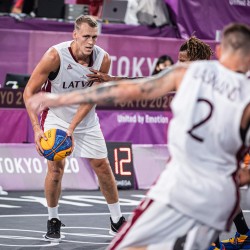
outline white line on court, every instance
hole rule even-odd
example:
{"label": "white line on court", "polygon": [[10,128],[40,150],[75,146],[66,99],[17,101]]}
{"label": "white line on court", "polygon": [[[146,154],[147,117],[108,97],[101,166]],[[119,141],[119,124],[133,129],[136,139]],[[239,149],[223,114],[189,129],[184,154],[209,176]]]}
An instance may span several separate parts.
{"label": "white line on court", "polygon": [[[0,215],[0,218],[7,218],[24,217],[46,217],[49,215],[47,214],[23,214],[19,215]],[[106,215],[110,215],[110,213],[82,213],[66,214],[61,214],[60,212],[60,216],[82,216],[97,215],[101,215],[99,216]],[[121,214],[128,215],[132,214],[132,212],[131,212],[125,212]]]}

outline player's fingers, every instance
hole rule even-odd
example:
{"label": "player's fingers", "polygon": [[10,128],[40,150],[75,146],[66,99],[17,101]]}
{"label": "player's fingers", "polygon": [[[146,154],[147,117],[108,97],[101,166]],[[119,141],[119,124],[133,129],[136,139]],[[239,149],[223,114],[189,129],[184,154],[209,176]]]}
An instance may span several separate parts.
{"label": "player's fingers", "polygon": [[37,149],[39,150],[37,150],[39,154],[39,155],[43,156],[43,153],[45,152],[41,152],[40,148]]}
{"label": "player's fingers", "polygon": [[43,156],[43,152],[44,152],[39,143],[36,143],[36,149],[39,155]]}
{"label": "player's fingers", "polygon": [[94,75],[93,76],[89,76],[88,79],[92,81],[99,81],[99,77],[98,77]]}
{"label": "player's fingers", "polygon": [[94,73],[97,74],[98,72],[99,71],[92,68],[89,69],[89,70]]}
{"label": "player's fingers", "polygon": [[41,139],[44,139],[46,141],[48,140],[43,131],[41,130],[40,130],[37,135],[36,143],[38,152],[42,152],[43,153],[44,151],[41,145]]}
{"label": "player's fingers", "polygon": [[100,79],[99,75],[87,75],[88,79],[92,81],[100,81]]}
{"label": "player's fingers", "polygon": [[75,145],[75,141],[73,136],[71,136],[72,142],[72,152],[73,152]]}
{"label": "player's fingers", "polygon": [[94,77],[98,75],[98,71],[93,71],[91,70],[92,73],[90,74],[86,74],[87,77]]}
{"label": "player's fingers", "polygon": [[40,134],[42,136],[40,137],[47,141],[48,140],[44,133],[43,132]]}
{"label": "player's fingers", "polygon": [[40,154],[44,153],[44,151],[42,147],[41,146],[40,142],[39,142],[35,145],[37,145],[37,149],[38,153],[42,153]]}
{"label": "player's fingers", "polygon": [[97,80],[100,78],[101,74],[99,71],[92,69],[89,70],[93,73],[91,74],[86,74],[86,76],[92,80],[96,79]]}

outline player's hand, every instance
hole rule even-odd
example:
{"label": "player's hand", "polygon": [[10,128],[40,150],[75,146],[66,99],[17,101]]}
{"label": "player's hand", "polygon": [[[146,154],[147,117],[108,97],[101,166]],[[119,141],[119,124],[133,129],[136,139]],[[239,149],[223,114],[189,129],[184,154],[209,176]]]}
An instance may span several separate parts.
{"label": "player's hand", "polygon": [[89,74],[85,75],[89,78],[89,80],[96,82],[107,82],[112,80],[112,77],[105,73],[103,73],[94,69],[90,69],[90,71],[94,74]]}
{"label": "player's hand", "polygon": [[73,152],[75,145],[73,134],[74,130],[70,128],[68,128],[66,132],[67,136],[71,137],[72,143],[72,151],[70,152]]}
{"label": "player's hand", "polygon": [[237,178],[240,186],[244,186],[245,185],[250,184],[250,171],[249,169],[245,167],[246,168],[240,168],[237,173]]}
{"label": "player's hand", "polygon": [[58,95],[50,93],[41,92],[32,96],[28,99],[26,104],[27,108],[28,108],[37,114],[39,114],[44,110],[45,110],[49,107],[53,107],[57,105],[58,103]]}
{"label": "player's hand", "polygon": [[40,142],[42,137],[45,140],[47,140],[47,138],[44,133],[42,129],[41,130],[40,126],[35,126],[34,129],[34,138],[37,152],[42,156],[44,154],[42,154],[44,151],[42,147],[41,148],[41,144]]}

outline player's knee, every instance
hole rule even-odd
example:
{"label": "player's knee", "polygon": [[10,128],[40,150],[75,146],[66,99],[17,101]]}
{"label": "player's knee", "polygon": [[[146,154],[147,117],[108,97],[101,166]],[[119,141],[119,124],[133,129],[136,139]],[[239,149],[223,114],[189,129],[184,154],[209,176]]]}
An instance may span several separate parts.
{"label": "player's knee", "polygon": [[103,174],[110,174],[111,171],[112,173],[111,168],[109,162],[107,159],[99,159],[101,160],[96,160],[92,161],[92,163],[91,164],[95,172],[97,172]]}
{"label": "player's knee", "polygon": [[55,164],[48,167],[48,175],[53,182],[57,182],[61,181],[64,171],[64,167],[61,165]]}
{"label": "player's knee", "polygon": [[61,181],[62,179],[63,174],[62,173],[60,170],[53,170],[49,172],[48,175],[49,179],[54,182],[57,183]]}
{"label": "player's knee", "polygon": [[60,169],[55,169],[54,171],[53,169],[52,176],[54,182],[58,182],[61,181],[63,175],[63,171]]}

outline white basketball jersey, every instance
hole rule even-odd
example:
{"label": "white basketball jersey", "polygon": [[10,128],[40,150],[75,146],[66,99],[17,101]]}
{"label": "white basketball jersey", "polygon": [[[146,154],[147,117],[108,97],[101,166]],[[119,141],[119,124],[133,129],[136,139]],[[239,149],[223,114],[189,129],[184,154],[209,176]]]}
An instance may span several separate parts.
{"label": "white basketball jersey", "polygon": [[[73,41],[67,41],[54,46],[53,46],[57,51],[60,57],[60,68],[57,77],[51,81],[51,93],[64,93],[87,88],[92,86],[93,82],[88,80],[85,74],[90,74],[91,72],[88,67],[84,66],[80,64],[75,60],[73,55],[71,51],[70,45]],[[49,109],[49,112],[53,112],[56,116],[62,120],[62,122],[71,123],[72,119],[76,113],[79,105],[71,105],[71,106],[52,108]],[[82,128],[91,127],[97,125],[99,121],[95,111],[95,105],[89,112],[83,120],[79,124],[75,130],[75,133],[82,130]],[[93,61],[92,69],[100,70],[100,69],[104,56],[106,52],[102,49],[95,45],[93,51],[92,57]]]}
{"label": "white basketball jersey", "polygon": [[224,230],[231,223],[230,218],[235,211],[238,200],[238,191],[233,176],[237,168],[237,164],[236,155],[242,144],[240,136],[240,124],[243,111],[246,106],[247,100],[249,101],[250,83],[243,74],[233,72],[224,67],[217,61],[203,61],[193,63],[188,69],[180,87],[172,103],[173,118],[171,121],[168,132],[169,148],[171,159],[166,169],[162,174],[157,182],[148,193],[149,197],[172,206],[183,213],[220,230]]}

